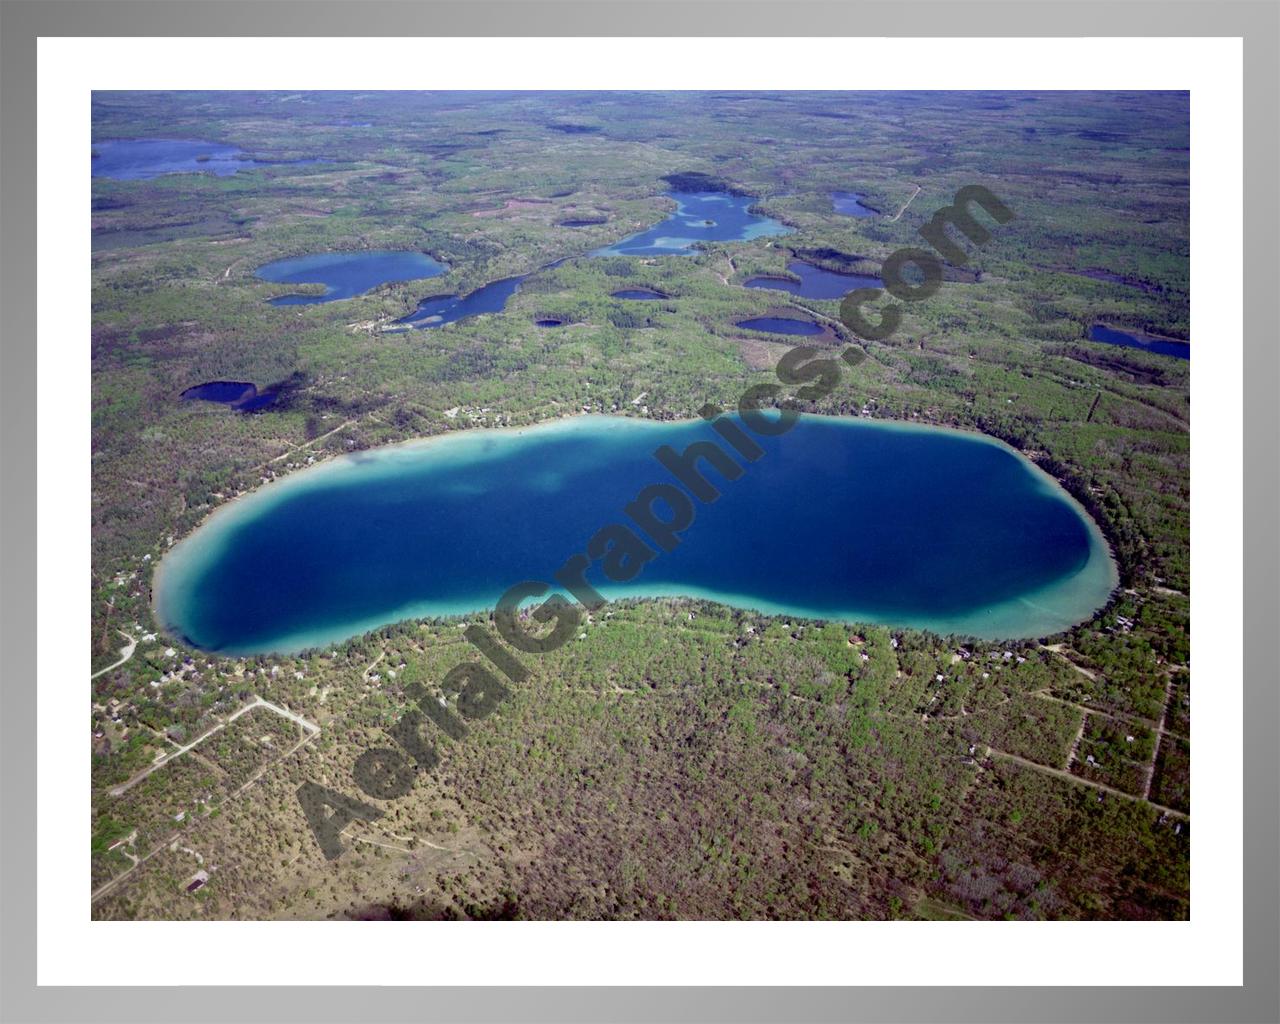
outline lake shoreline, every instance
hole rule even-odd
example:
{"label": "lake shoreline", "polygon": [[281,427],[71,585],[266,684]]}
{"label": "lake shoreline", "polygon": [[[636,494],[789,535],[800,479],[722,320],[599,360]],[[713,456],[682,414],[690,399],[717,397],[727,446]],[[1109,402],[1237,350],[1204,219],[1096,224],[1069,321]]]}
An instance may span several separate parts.
{"label": "lake shoreline", "polygon": [[[149,604],[158,627],[193,647],[200,648],[176,627],[160,601],[167,574],[189,558],[207,554],[206,545],[219,543],[225,531],[216,525],[244,508],[239,499],[251,497],[262,504],[259,513],[263,515],[300,488],[312,486],[319,478],[367,466],[371,459],[395,459],[397,454],[417,455],[429,447],[488,446],[496,437],[520,437],[535,431],[543,436],[586,429],[678,429],[704,422],[696,417],[674,420],[655,420],[641,416],[570,413],[525,425],[504,427],[472,427],[410,438],[358,452],[343,453],[269,481],[222,502],[161,556],[152,573]],[[1120,583],[1114,551],[1099,523],[1056,477],[1002,439],[968,428],[844,415],[805,414],[803,418],[863,429],[959,436],[1010,452],[1061,500],[1071,506],[1089,533],[1091,553],[1077,573],[1085,573],[1099,556],[1104,559],[1112,596]],[[882,622],[884,615],[868,612],[852,617],[777,605],[763,598],[719,593],[690,586],[665,590],[656,586],[631,586],[614,597],[707,599],[769,615],[788,615],[832,621]],[[465,619],[490,608],[461,608],[455,602],[415,602],[410,614],[391,620],[382,617],[368,624],[368,629],[417,618]],[[981,615],[1009,612],[1008,602],[999,602],[962,619],[975,625]],[[368,631],[363,630],[295,649],[341,643]],[[1030,608],[1038,593],[1029,591],[1013,603]],[[1049,592],[1070,586],[1073,576],[1049,584]],[[900,620],[901,627],[931,629],[929,625]],[[666,471],[654,463],[655,481]],[[976,631],[956,629],[957,634],[980,636]],[[1106,606],[1110,596],[1090,613]],[[289,653],[279,647],[274,653]]]}

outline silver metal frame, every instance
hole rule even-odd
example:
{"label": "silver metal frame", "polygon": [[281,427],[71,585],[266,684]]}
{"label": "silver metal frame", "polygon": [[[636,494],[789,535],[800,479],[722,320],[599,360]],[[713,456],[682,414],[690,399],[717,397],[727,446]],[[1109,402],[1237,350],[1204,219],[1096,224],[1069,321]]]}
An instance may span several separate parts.
{"label": "silver metal frame", "polygon": [[[51,2],[0,0],[0,288],[3,300],[0,340],[0,526],[0,659],[4,701],[0,724],[0,1018],[5,1020],[190,1021],[612,1020],[1017,1021],[1279,1021],[1280,853],[1280,693],[1277,646],[1280,506],[1278,319],[1275,286],[1280,281],[1277,134],[1280,82],[1280,8],[1274,0],[1061,2],[841,2],[762,0],[626,3],[553,0],[449,2],[266,0],[114,0]],[[144,987],[36,987],[35,982],[35,637],[36,39],[41,36],[778,36],[1229,36],[1245,40],[1245,162],[1244,559],[1244,986],[1236,988],[1178,988],[1155,976],[1146,988],[515,988],[187,987],[177,996]]]}

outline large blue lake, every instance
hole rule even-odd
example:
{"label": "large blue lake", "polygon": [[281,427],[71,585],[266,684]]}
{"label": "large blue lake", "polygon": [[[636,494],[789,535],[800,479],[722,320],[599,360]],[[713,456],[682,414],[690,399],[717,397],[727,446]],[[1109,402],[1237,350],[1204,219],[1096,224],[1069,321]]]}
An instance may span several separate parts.
{"label": "large blue lake", "polygon": [[245,157],[240,149],[230,144],[192,139],[122,139],[98,142],[92,145],[91,176],[127,180],[147,179],[170,173],[211,173],[218,176],[229,176],[242,169],[281,164],[299,165],[323,162],[313,159],[286,161],[257,161]]}
{"label": "large blue lake", "polygon": [[787,266],[788,271],[796,276],[798,281],[767,275],[755,276],[744,282],[744,287],[756,289],[773,289],[804,297],[826,299],[842,298],[848,292],[856,288],[880,288],[884,286],[878,276],[832,272],[800,260],[790,260]]}
{"label": "large blue lake", "polygon": [[628,256],[688,254],[698,242],[719,241],[738,241],[789,233],[789,229],[776,220],[748,212],[754,198],[719,192],[689,192],[673,191],[666,194],[677,202],[677,210],[666,219],[651,228],[596,251],[592,255],[624,255]]}
{"label": "large blue lake", "polygon": [[[705,422],[662,423],[617,417],[579,417],[521,430],[464,432],[343,457],[282,479],[219,510],[163,559],[154,581],[155,610],[167,629],[201,648],[232,654],[294,651],[337,641],[405,618],[487,611],[507,588],[526,579],[552,580],[554,572],[606,524],[627,522],[622,508],[645,486],[674,479],[652,455],[657,447],[718,438]],[[992,637],[1042,636],[1081,621],[1106,601],[1118,577],[1099,530],[1057,484],[1017,453],[990,439],[955,431],[809,415],[781,438],[757,438],[765,454],[732,483],[707,474],[723,492],[718,502],[701,505],[675,552],[658,554],[629,584],[607,584],[595,565],[586,577],[608,596],[699,595],[766,612],[921,627]]]}
{"label": "large blue lake", "polygon": [[441,274],[448,268],[423,253],[407,251],[327,252],[282,260],[262,266],[255,271],[256,276],[269,282],[288,284],[323,284],[327,290],[321,295],[294,294],[269,299],[271,305],[307,305],[353,298],[385,283],[428,278]]}

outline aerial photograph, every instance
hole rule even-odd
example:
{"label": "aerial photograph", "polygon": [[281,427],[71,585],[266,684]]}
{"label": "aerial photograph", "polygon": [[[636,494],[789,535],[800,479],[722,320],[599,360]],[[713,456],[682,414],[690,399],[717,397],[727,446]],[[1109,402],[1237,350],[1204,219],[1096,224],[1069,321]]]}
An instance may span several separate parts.
{"label": "aerial photograph", "polygon": [[108,92],[93,92],[91,153],[92,371],[90,914],[94,921],[783,920],[1186,920],[1190,919],[1190,108],[1188,92],[737,91]]}

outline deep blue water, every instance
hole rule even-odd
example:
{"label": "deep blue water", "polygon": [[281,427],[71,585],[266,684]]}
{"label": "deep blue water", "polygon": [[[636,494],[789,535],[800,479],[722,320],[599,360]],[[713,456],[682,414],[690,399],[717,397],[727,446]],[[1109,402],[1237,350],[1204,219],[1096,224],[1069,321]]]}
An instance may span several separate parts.
{"label": "deep blue water", "polygon": [[1090,328],[1088,336],[1090,340],[1125,347],[1133,348],[1186,360],[1190,359],[1190,344],[1181,342],[1149,337],[1138,332],[1127,332],[1108,327],[1102,324],[1094,324]]}
{"label": "deep blue water", "polygon": [[500,312],[528,275],[521,275],[492,282],[464,296],[454,294],[431,296],[423,299],[413,313],[396,322],[417,329],[435,328],[475,315]]}
{"label": "deep blue water", "polygon": [[228,405],[242,412],[250,412],[273,405],[278,397],[278,389],[270,388],[260,392],[252,382],[228,381],[210,381],[184,390],[180,395],[180,399],[189,401],[194,400],[214,402]]}
{"label": "deep blue water", "polygon": [[878,211],[866,206],[861,203],[862,195],[857,193],[847,192],[832,192],[833,211],[841,214],[854,217],[870,217],[878,215]]}
{"label": "deep blue water", "polygon": [[228,381],[212,381],[185,389],[180,395],[181,399],[208,401],[227,404],[232,404],[256,394],[256,386],[250,382]]}
{"label": "deep blue water", "polygon": [[235,407],[241,412],[250,412],[265,408],[275,404],[279,396],[278,391],[271,389],[259,391],[238,403]]}
{"label": "deep blue water", "polygon": [[273,305],[308,305],[352,298],[385,283],[434,277],[444,272],[446,267],[423,253],[407,251],[365,251],[316,254],[273,262],[257,269],[256,276],[269,282],[289,284],[324,284],[327,290],[321,295],[286,295],[268,300]]}
{"label": "deep blue water", "polygon": [[127,180],[152,178],[163,174],[205,172],[224,177],[246,168],[288,164],[293,166],[325,162],[313,159],[289,161],[258,161],[245,158],[241,150],[232,145],[203,140],[181,139],[124,139],[99,142],[92,145],[91,176]]}
{"label": "deep blue water", "polygon": [[687,192],[673,191],[666,194],[677,202],[677,211],[655,226],[597,251],[592,255],[656,255],[689,254],[696,243],[707,241],[737,241],[788,233],[789,229],[774,219],[749,213],[748,208],[756,200],[721,192]]}
{"label": "deep blue water", "polygon": [[736,323],[737,327],[786,335],[799,336],[806,336],[822,334],[826,328],[814,321],[794,318],[764,316],[756,318],[747,319]]}
{"label": "deep blue water", "polygon": [[[702,420],[674,424],[615,417],[579,417],[519,431],[470,431],[344,457],[286,478],[224,508],[164,557],[154,583],[156,613],[166,628],[202,648],[229,653],[288,651],[326,644],[405,618],[488,610],[507,588],[528,578],[552,582],[555,571],[607,523],[629,523],[622,509],[647,485],[676,480],[654,457],[655,448],[718,438]],[[586,578],[610,597],[668,594],[712,597],[759,611],[915,626],[994,637],[1041,636],[1081,621],[1105,601],[1117,579],[1097,529],[1051,480],[1011,449],[975,434],[807,415],[782,438],[755,438],[766,453],[731,483],[706,470],[722,497],[710,504],[695,503],[696,517],[673,552],[657,554],[631,582],[609,584],[595,564]]]}
{"label": "deep blue water", "polygon": [[779,290],[803,297],[825,299],[841,298],[848,292],[856,288],[882,288],[882,283],[879,277],[867,275],[838,273],[826,270],[800,260],[790,260],[787,269],[800,278],[799,282],[768,276],[753,277],[744,282],[744,287]]}
{"label": "deep blue water", "polygon": [[667,296],[658,292],[642,288],[636,289],[622,289],[611,293],[611,297],[619,299],[634,300],[656,300],[669,298]]}

